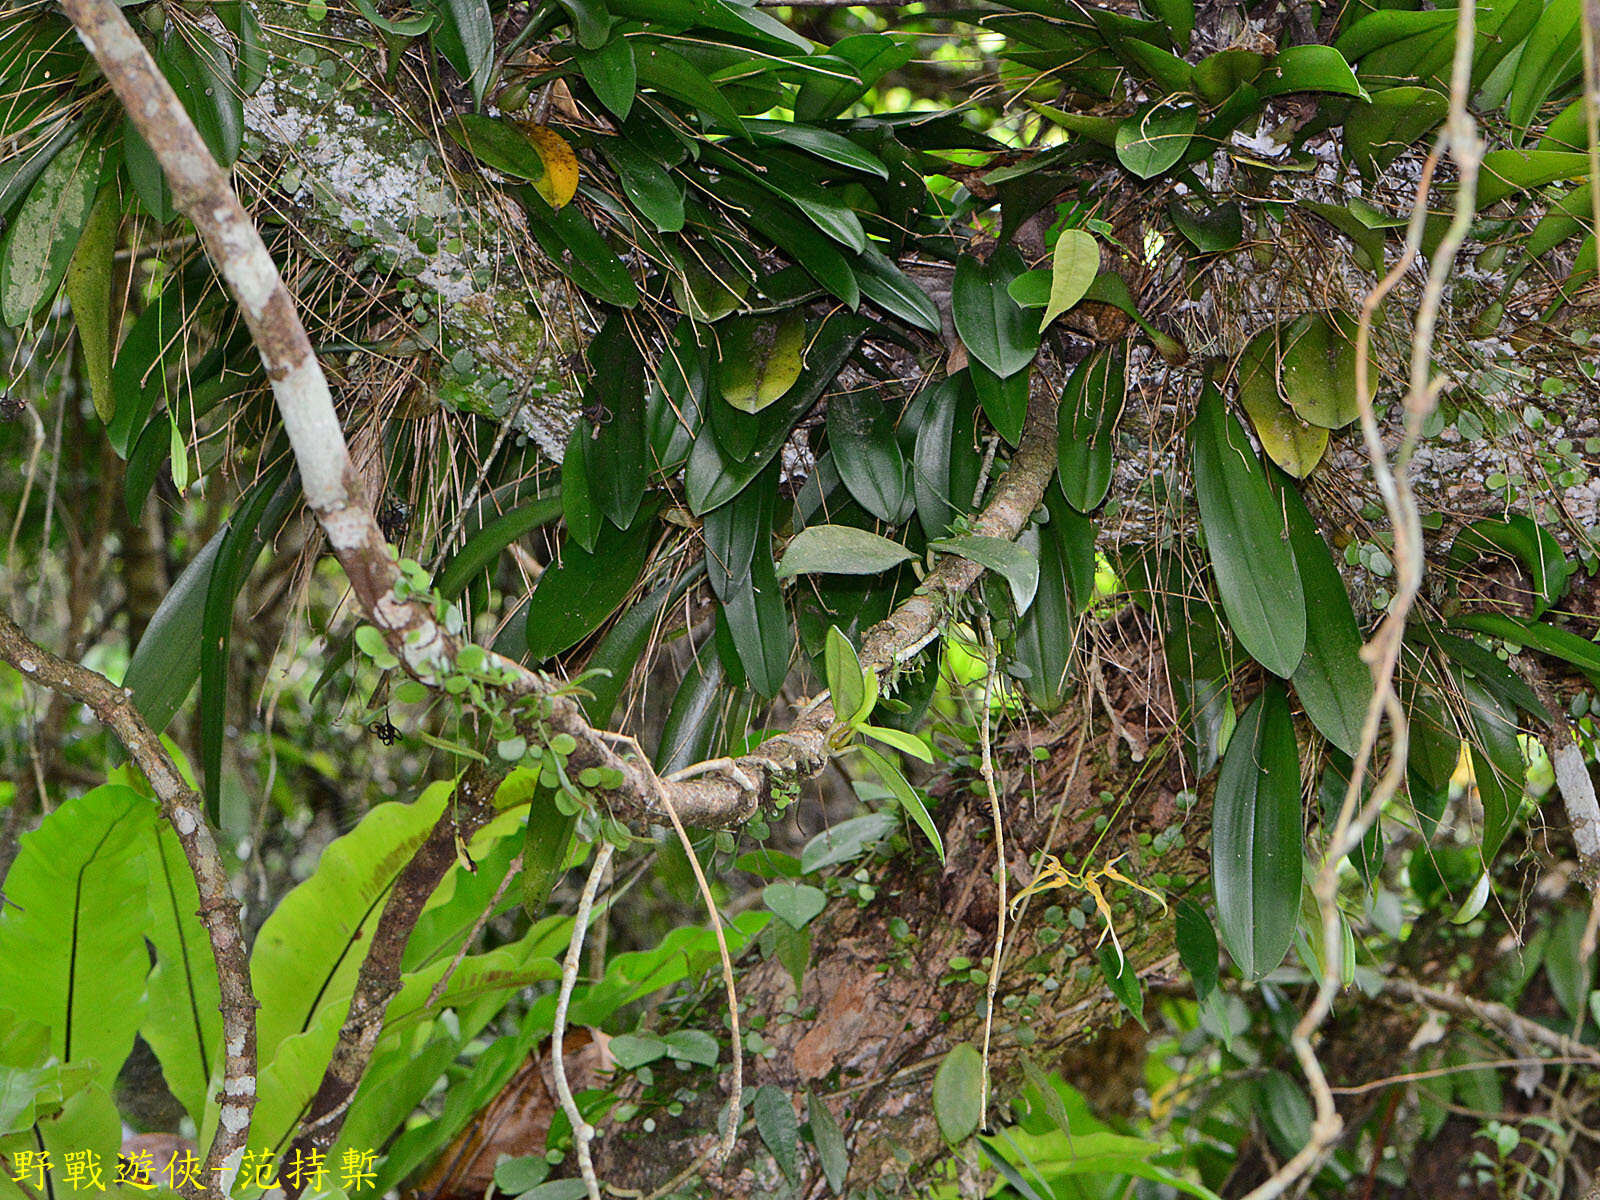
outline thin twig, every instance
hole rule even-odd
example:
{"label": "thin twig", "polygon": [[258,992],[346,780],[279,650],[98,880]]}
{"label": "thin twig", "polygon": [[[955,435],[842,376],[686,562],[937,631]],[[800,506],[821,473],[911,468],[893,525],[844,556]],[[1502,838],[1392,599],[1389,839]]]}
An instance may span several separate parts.
{"label": "thin twig", "polygon": [[566,1073],[563,1048],[569,1005],[579,971],[590,911],[614,852],[610,842],[601,842],[580,898],[563,970],[552,1032],[552,1065],[559,1101],[570,1123],[581,1176],[588,1190],[589,1200],[601,1200],[600,1188],[593,1165],[590,1146],[596,1130],[583,1117],[574,1099]]}
{"label": "thin twig", "polygon": [[[8,538],[5,557],[5,563],[8,569],[4,576],[8,593],[12,591],[11,581],[22,577],[22,573],[15,570],[13,558],[20,528],[26,514],[30,497],[46,435],[43,423],[33,405],[29,404],[23,410],[31,420],[30,427],[32,441],[22,481],[22,489],[17,511]],[[14,604],[17,598],[9,595],[8,602]]]}
{"label": "thin twig", "polygon": [[465,525],[498,455],[521,413],[522,408],[519,404],[504,420],[469,490],[459,503],[455,517],[450,527],[435,540],[436,552],[434,558],[428,565],[430,570],[434,569],[449,551],[452,544]]}
{"label": "thin twig", "polygon": [[670,799],[663,793],[661,801],[687,857],[706,908],[718,947],[729,1009],[733,1074],[727,1117],[720,1141],[716,1160],[719,1164],[726,1161],[731,1154],[736,1142],[742,1105],[743,1078],[741,1032],[738,1001],[732,963],[721,918],[714,897],[690,839]]}
{"label": "thin twig", "polygon": [[1560,1055],[1550,1057],[1532,1056],[1467,1061],[1452,1065],[1388,1075],[1359,1084],[1332,1086],[1330,1090],[1338,1096],[1356,1096],[1408,1084],[1471,1072],[1490,1070],[1505,1070],[1566,1065],[1594,1068],[1600,1061],[1600,1057],[1592,1053],[1580,1056]]}
{"label": "thin twig", "polygon": [[1002,813],[995,776],[991,743],[991,718],[994,680],[997,665],[991,623],[987,612],[980,612],[979,616],[986,667],[980,737],[980,770],[990,806],[995,841],[998,894],[996,929],[991,968],[987,979],[981,1068],[980,1127],[987,1128],[987,1108],[990,1092],[990,1052],[995,1002],[1003,963],[1007,913],[1009,905],[1007,864]]}
{"label": "thin twig", "polygon": [[470,947],[474,944],[507,891],[510,884],[523,869],[523,855],[520,851],[509,865],[502,879],[487,904],[479,915],[470,931],[460,944],[448,968],[436,983],[423,1007],[425,1011],[433,1009],[441,1000],[453,975],[463,961]]}
{"label": "thin twig", "polygon": [[1384,980],[1384,989],[1387,993],[1446,1012],[1476,1020],[1499,1030],[1514,1041],[1530,1044],[1536,1043],[1595,1068],[1600,1068],[1600,1051],[1577,1040],[1521,1015],[1505,1005],[1441,990],[1399,976]]}

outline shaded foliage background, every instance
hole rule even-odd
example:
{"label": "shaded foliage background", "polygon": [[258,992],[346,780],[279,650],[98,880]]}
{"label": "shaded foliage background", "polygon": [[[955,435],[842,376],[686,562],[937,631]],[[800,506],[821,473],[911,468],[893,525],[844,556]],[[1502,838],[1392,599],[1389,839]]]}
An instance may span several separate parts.
{"label": "shaded foliage background", "polygon": [[[555,964],[576,884],[559,878],[602,836],[625,848],[573,1013],[618,1068],[579,1098],[607,1116],[600,1174],[617,1185],[730,1195],[783,1190],[983,1194],[1242,1194],[1305,1142],[1311,1113],[1285,1043],[1325,954],[1300,862],[1320,858],[1370,689],[1356,650],[1392,593],[1394,540],[1355,432],[1355,315],[1382,267],[1395,261],[1445,98],[1454,10],[1225,5],[756,8],[711,0],[448,3],[131,5],[162,68],[250,205],[302,304],[383,531],[477,640],[581,684],[590,721],[641,737],[663,773],[753,748],[829,685],[839,718],[893,753],[881,772],[852,752],[736,829],[698,838],[738,954],[751,1125],[730,1165],[708,1166],[730,1049],[691,872],[673,838],[607,811],[604,780],[564,780],[565,747],[531,745],[480,703],[439,699],[387,670],[381,640],[364,639],[309,520],[247,336],[144,147],[58,13],[14,5],[3,25],[0,295],[8,357],[5,606],[36,638],[128,685],[142,713],[187,751],[237,864],[262,1011],[262,1094],[251,1146],[285,1151],[333,1046],[365,921],[447,802],[438,784],[479,756],[522,767],[405,948],[404,980],[339,1147],[382,1149],[379,1182],[481,1192],[502,1153],[512,1194],[573,1172],[538,1046],[553,1025]],[[1321,1045],[1348,1130],[1314,1186],[1330,1194],[1582,1194],[1593,1162],[1593,965],[1582,920],[1595,864],[1554,799],[1551,756],[1575,744],[1591,759],[1599,416],[1594,403],[1592,191],[1578,4],[1479,5],[1471,100],[1491,144],[1432,362],[1450,379],[1413,460],[1432,568],[1399,675],[1413,731],[1406,785],[1343,880],[1351,984]],[[209,1042],[175,1046],[159,979],[177,942],[129,929],[119,954],[155,945],[149,1017],[135,1004],[140,964],[99,956],[105,980],[130,994],[92,1079],[71,1046],[17,1033],[0,1063],[32,1098],[0,1131],[8,1162],[49,1119],[61,1146],[116,1144],[116,1123],[204,1134]],[[5,672],[6,860],[30,837],[88,846],[112,801],[140,814],[135,779],[115,772],[118,752],[77,707]],[[830,628],[856,643],[952,554],[990,569],[871,716],[851,722]],[[997,1122],[980,1142],[970,1113],[1000,899],[981,749],[997,759],[1013,895],[1055,855],[1074,876],[1021,909],[995,997]],[[1052,414],[1060,472],[1018,550],[971,539],[986,485],[1020,459],[1028,410]],[[1395,440],[1422,273],[1412,270],[1386,304],[1374,340],[1380,427]],[[153,839],[78,919],[158,911]],[[1447,164],[1426,194],[1420,246],[1433,256],[1453,202]],[[33,931],[26,855],[17,855],[0,932]],[[10,959],[42,973],[59,937]]]}

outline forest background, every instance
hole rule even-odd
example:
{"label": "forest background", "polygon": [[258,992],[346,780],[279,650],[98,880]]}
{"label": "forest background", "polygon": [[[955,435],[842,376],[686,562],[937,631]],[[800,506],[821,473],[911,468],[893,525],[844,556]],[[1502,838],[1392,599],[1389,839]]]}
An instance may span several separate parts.
{"label": "forest background", "polygon": [[70,0],[11,5],[0,19],[0,518],[0,871],[0,1195],[40,1198],[137,1177],[192,1195],[592,1196],[1592,1196],[1600,1142],[1594,955],[1600,823],[1594,788],[1600,413],[1595,384],[1600,12],[1577,0],[1420,4],[741,3],[736,0]]}

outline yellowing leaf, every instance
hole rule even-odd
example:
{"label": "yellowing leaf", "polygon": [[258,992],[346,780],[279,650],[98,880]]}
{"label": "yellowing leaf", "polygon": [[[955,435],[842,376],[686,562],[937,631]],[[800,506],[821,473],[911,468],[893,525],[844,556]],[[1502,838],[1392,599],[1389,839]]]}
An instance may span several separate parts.
{"label": "yellowing leaf", "polygon": [[[1308,313],[1280,326],[1269,326],[1250,341],[1241,357],[1239,371],[1241,399],[1249,411],[1253,396],[1278,398],[1306,422],[1328,429],[1342,428],[1357,417],[1354,340],[1357,322],[1346,313],[1333,311]],[[1378,381],[1377,364],[1368,359],[1368,388],[1375,391]],[[1263,410],[1267,407],[1259,397],[1254,404]]]}
{"label": "yellowing leaf", "polygon": [[1305,478],[1321,459],[1328,443],[1329,430],[1306,422],[1293,410],[1277,398],[1274,390],[1256,387],[1241,387],[1240,400],[1267,454],[1277,465],[1296,478]]}
{"label": "yellowing leaf", "polygon": [[580,174],[578,161],[570,145],[558,134],[548,127],[529,123],[520,123],[521,130],[537,150],[545,168],[543,178],[533,181],[533,186],[552,208],[559,209],[571,201],[576,191]]}
{"label": "yellowing leaf", "polygon": [[111,374],[113,339],[111,324],[111,301],[113,260],[123,211],[113,188],[103,187],[95,202],[67,269],[65,283],[80,341],[93,404],[100,419],[109,423],[116,410]]}
{"label": "yellowing leaf", "polygon": [[1067,229],[1060,234],[1053,253],[1049,300],[1040,323],[1041,332],[1060,314],[1074,306],[1082,299],[1099,271],[1099,247],[1093,236],[1082,229]]}
{"label": "yellowing leaf", "polygon": [[720,380],[723,397],[734,407],[749,413],[760,412],[788,391],[801,373],[805,340],[805,320],[799,308],[781,316],[733,318],[721,327],[720,342],[721,355]]}

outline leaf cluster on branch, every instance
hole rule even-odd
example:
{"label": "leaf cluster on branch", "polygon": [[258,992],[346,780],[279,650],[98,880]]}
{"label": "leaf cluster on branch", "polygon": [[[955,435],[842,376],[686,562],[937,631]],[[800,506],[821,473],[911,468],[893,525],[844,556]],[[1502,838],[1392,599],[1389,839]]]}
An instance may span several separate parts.
{"label": "leaf cluster on branch", "polygon": [[[948,870],[940,814],[909,761],[943,754],[928,729],[958,690],[939,676],[958,656],[976,665],[981,776],[992,814],[997,904],[978,1049],[951,1047],[931,1095],[946,1140],[966,1144],[989,1118],[991,1033],[1005,968],[1012,871],[1085,891],[1113,944],[1096,978],[1143,1020],[1142,967],[1124,958],[1107,887],[1159,894],[1086,847],[1075,871],[1009,859],[990,728],[998,710],[1049,715],[1096,703],[1142,759],[1108,692],[1104,660],[1120,622],[1158,630],[1176,764],[1210,798],[1212,910],[1180,908],[1177,945],[1203,1007],[1217,984],[1220,946],[1246,983],[1263,985],[1297,951],[1313,986],[1289,1042],[1315,1105],[1261,1197],[1325,1166],[1343,1125],[1311,1040],[1355,964],[1348,856],[1368,887],[1381,871],[1386,816],[1432,831],[1470,769],[1479,822],[1431,868],[1467,894],[1456,921],[1484,913],[1522,820],[1531,759],[1518,722],[1537,725],[1587,881],[1600,874],[1586,689],[1600,673],[1593,635],[1594,485],[1581,304],[1593,284],[1593,115],[1582,95],[1592,33],[1577,6],[1512,3],[1425,12],[1353,8],[1310,26],[1173,0],[790,20],[724,0],[564,0],[529,10],[477,0],[306,11],[290,56],[268,6],[234,0],[208,8],[63,0],[65,15],[27,5],[0,35],[7,162],[0,170],[0,315],[26,347],[67,299],[82,388],[118,460],[130,524],[149,519],[151,495],[239,484],[229,519],[190,561],[138,640],[120,690],[0,624],[0,655],[29,679],[86,702],[136,757],[189,856],[223,997],[228,1052],[213,1097],[185,1096],[211,1166],[237,1173],[248,1151],[331,1157],[391,1132],[426,1092],[386,1110],[376,1090],[416,1052],[452,1060],[471,1040],[439,1008],[559,978],[469,1092],[496,1087],[548,1031],[555,1093],[591,1197],[594,1120],[565,1073],[568,1021],[598,1024],[664,981],[641,965],[579,992],[581,952],[612,855],[654,824],[675,829],[712,919],[695,953],[723,965],[735,1063],[713,1171],[734,1147],[745,1096],[734,957],[757,930],[723,918],[688,829],[762,828],[843,753],[859,754]],[[221,816],[235,600],[303,497],[362,620],[324,674],[379,680],[370,716],[459,760],[449,787],[359,828],[399,857],[369,879],[371,939],[334,938],[316,1000],[268,987],[274,913],[246,967],[227,882],[190,789],[157,739],[198,680],[199,764],[207,817]],[[346,94],[415,136],[462,203],[340,193],[330,180],[372,147],[252,146],[252,119],[298,89],[331,104]],[[505,347],[548,315],[479,303],[531,246],[581,332],[580,400],[552,464],[512,437],[539,405]],[[479,907],[473,940],[513,885],[531,917],[593,844],[578,917],[479,956],[414,939]],[[766,1082],[751,1094],[754,1126],[783,1176],[797,1180],[797,1122],[788,1095]],[[688,657],[657,732],[616,714],[649,692],[650,663],[679,635]],[[297,205],[334,207],[353,236],[307,259],[275,187]],[[1490,471],[1474,446],[1522,423],[1545,479]],[[1464,448],[1453,505],[1410,482],[1430,443]],[[959,96],[914,97],[953,29],[952,65],[976,76]],[[840,1189],[838,1131],[813,1095],[809,1128],[828,1182]],[[394,1184],[423,1157],[401,1134],[380,1177]],[[767,903],[797,933],[810,900],[793,891]],[[1514,351],[1538,343],[1547,372],[1535,386]],[[431,437],[470,448],[467,468],[430,453]],[[514,845],[485,891],[464,878]],[[1233,288],[1261,300],[1245,319],[1223,312]],[[1470,590],[1492,569],[1516,581],[1499,596]],[[1495,653],[1505,643],[1535,651],[1521,673]],[[1338,262],[1319,275],[1308,226]],[[364,369],[373,403],[339,385]]]}

